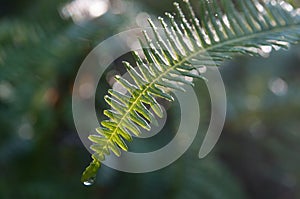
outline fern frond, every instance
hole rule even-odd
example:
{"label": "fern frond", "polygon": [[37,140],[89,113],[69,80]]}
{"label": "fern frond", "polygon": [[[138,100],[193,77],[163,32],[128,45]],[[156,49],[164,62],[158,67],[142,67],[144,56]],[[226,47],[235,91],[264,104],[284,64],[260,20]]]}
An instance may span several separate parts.
{"label": "fern frond", "polygon": [[[174,3],[177,11],[177,16],[167,13],[168,23],[162,18],[158,18],[164,30],[164,34],[159,33],[153,22],[148,20],[155,36],[151,39],[145,30],[144,34],[146,42],[141,42],[145,59],[140,58],[136,51],[133,54],[137,64],[138,71],[129,62],[123,62],[133,80],[134,84],[119,76],[115,77],[116,81],[122,85],[128,91],[129,95],[125,95],[115,90],[109,90],[109,95],[105,96],[105,100],[113,109],[103,111],[108,119],[101,122],[101,126],[97,129],[98,135],[92,135],[88,137],[94,144],[90,147],[94,152],[93,161],[83,174],[82,181],[87,181],[95,176],[100,164],[111,151],[117,156],[121,156],[121,150],[127,151],[128,148],[124,140],[132,141],[132,134],[140,136],[140,127],[150,131],[149,123],[156,122],[156,115],[162,118],[163,112],[155,98],[159,97],[172,101],[174,100],[168,90],[183,90],[182,84],[194,85],[185,77],[201,78],[201,74],[195,71],[203,66],[219,66],[226,60],[230,59],[237,54],[260,55],[264,46],[275,48],[286,48],[290,45],[299,41],[300,29],[300,21],[299,12],[286,2],[279,0],[266,1],[250,0],[200,0],[200,19],[196,18],[195,14],[188,0],[184,0],[184,12],[178,3]],[[149,104],[155,115],[144,106]]]}

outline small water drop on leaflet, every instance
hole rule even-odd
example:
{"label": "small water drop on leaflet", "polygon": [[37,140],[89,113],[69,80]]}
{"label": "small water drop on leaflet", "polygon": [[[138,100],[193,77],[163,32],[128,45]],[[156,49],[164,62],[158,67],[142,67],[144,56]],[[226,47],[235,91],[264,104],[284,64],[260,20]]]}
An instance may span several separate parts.
{"label": "small water drop on leaflet", "polygon": [[82,183],[85,184],[83,185],[89,186],[93,185],[95,181],[95,177],[92,177]]}

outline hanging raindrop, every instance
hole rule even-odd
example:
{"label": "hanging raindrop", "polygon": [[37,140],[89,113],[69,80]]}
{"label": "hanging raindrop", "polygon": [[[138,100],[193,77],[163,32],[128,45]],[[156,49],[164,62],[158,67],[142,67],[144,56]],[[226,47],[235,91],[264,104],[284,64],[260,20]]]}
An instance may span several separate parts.
{"label": "hanging raindrop", "polygon": [[96,177],[92,177],[83,182],[84,185],[89,186],[93,185],[95,182]]}
{"label": "hanging raindrop", "polygon": [[90,186],[93,185],[96,179],[97,172],[100,166],[100,162],[98,161],[94,155],[92,156],[93,160],[83,173],[81,178],[81,182],[86,186]]}

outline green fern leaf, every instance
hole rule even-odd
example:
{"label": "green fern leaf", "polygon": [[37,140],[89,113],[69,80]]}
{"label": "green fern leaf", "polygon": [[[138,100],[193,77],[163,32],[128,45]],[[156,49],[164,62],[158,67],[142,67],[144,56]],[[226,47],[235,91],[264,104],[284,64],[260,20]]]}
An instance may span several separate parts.
{"label": "green fern leaf", "polygon": [[[173,90],[184,91],[182,84],[194,85],[191,81],[187,81],[184,77],[202,78],[200,73],[194,73],[203,66],[219,66],[226,60],[230,59],[237,54],[260,55],[262,51],[262,45],[274,48],[286,48],[290,45],[299,41],[300,29],[300,13],[284,1],[278,0],[267,1],[249,0],[200,0],[200,19],[197,19],[189,2],[184,0],[184,12],[178,3],[174,3],[176,9],[179,22],[176,21],[174,15],[166,13],[170,25],[169,27],[163,18],[158,18],[164,31],[164,35],[158,32],[157,28],[150,19],[149,22],[154,34],[154,38],[150,38],[145,30],[144,34],[146,42],[141,42],[145,59],[141,59],[137,53],[133,53],[139,70],[134,69],[130,63],[124,62],[125,67],[133,80],[134,84],[119,76],[114,77],[131,95],[126,95],[114,90],[109,90],[105,99],[112,109],[103,111],[109,119],[101,122],[101,127],[97,128],[98,135],[92,135],[88,138],[94,143],[91,148],[94,152],[93,161],[83,174],[81,181],[85,182],[95,177],[101,161],[112,152],[117,156],[121,156],[121,150],[127,151],[128,148],[124,140],[132,141],[132,134],[140,136],[140,127],[150,131],[149,123],[156,123],[156,115],[162,118],[163,114],[160,104],[156,101],[157,97],[173,101],[174,99],[168,91]],[[148,110],[145,105],[150,105],[155,115]]]}

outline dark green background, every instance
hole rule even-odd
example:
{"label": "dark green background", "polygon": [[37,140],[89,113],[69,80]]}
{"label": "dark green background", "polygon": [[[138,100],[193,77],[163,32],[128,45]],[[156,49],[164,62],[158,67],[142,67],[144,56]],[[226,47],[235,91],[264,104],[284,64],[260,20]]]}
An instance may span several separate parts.
{"label": "dark green background", "polygon": [[[128,5],[122,14],[115,14],[110,10],[104,15],[96,19],[79,24],[73,23],[71,19],[65,20],[60,16],[59,11],[66,2],[57,0],[1,0],[0,5],[0,199],[9,199],[18,198],[22,199],[83,198],[167,198],[240,199],[244,198],[269,199],[300,199],[300,173],[299,169],[300,159],[300,92],[300,46],[292,46],[289,51],[273,52],[269,58],[237,57],[232,61],[225,63],[220,69],[225,83],[228,101],[228,109],[226,123],[221,138],[212,153],[204,159],[198,160],[197,154],[205,131],[208,125],[210,113],[209,97],[203,81],[197,81],[195,89],[199,97],[202,118],[198,137],[186,154],[170,166],[155,172],[144,174],[130,174],[119,172],[103,166],[99,172],[97,181],[94,186],[88,187],[83,186],[80,181],[81,173],[90,161],[90,155],[81,143],[74,126],[71,109],[72,86],[78,69],[87,54],[100,42],[118,32],[136,27],[136,17],[141,11],[155,16],[174,10],[171,0],[122,1]],[[176,129],[178,110],[175,102],[169,109],[171,120],[162,133],[167,134],[161,143],[151,139],[146,142],[133,142],[130,146],[140,148],[146,143],[149,148],[165,144],[165,140],[171,139],[172,129]],[[97,109],[101,118],[101,111],[105,106],[102,96],[106,93],[108,86],[104,79],[100,83],[98,91]],[[287,92],[280,96],[273,93],[270,87],[279,77],[286,86]],[[122,72],[121,65],[116,62],[113,67]],[[289,1],[297,5],[300,1]]]}

